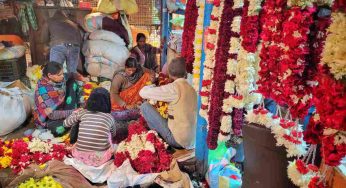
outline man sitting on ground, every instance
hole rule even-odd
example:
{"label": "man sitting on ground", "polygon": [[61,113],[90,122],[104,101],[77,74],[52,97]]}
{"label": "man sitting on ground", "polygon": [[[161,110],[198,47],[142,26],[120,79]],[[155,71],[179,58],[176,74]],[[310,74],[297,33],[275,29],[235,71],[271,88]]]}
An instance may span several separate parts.
{"label": "man sitting on ground", "polygon": [[148,124],[149,128],[154,130],[171,146],[177,148],[193,149],[195,145],[196,124],[197,116],[197,96],[196,92],[186,79],[186,74],[185,60],[182,58],[177,58],[172,60],[168,67],[168,75],[175,81],[171,83],[160,87],[148,86],[143,87],[139,94],[144,99],[168,102],[168,120],[164,119],[154,107],[147,102],[143,103],[140,107],[141,112]]}

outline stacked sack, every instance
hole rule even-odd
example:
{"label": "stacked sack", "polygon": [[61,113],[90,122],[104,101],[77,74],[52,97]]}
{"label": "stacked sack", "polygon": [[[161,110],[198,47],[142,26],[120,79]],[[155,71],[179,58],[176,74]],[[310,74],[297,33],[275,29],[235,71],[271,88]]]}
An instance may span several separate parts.
{"label": "stacked sack", "polygon": [[82,51],[85,57],[85,67],[87,71],[91,76],[100,77],[111,79],[113,78],[114,73],[124,69],[125,62],[128,57],[130,53],[127,47],[130,47],[129,36],[129,29],[123,26],[120,19],[114,19],[106,14],[98,13],[93,13],[86,16],[84,22],[84,29],[90,33],[87,40],[84,42],[83,46]]}

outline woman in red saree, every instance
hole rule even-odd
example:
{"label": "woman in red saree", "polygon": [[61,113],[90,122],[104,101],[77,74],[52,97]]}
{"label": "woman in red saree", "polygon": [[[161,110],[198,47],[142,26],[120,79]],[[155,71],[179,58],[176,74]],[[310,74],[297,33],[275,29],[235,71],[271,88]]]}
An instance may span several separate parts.
{"label": "woman in red saree", "polygon": [[154,72],[143,67],[139,64],[135,58],[131,57],[126,60],[125,66],[125,70],[116,74],[113,79],[110,92],[111,93],[112,111],[113,117],[117,120],[130,120],[135,119],[139,117],[139,111],[136,106],[141,103],[142,99],[139,95],[139,91],[150,81],[154,78]]}

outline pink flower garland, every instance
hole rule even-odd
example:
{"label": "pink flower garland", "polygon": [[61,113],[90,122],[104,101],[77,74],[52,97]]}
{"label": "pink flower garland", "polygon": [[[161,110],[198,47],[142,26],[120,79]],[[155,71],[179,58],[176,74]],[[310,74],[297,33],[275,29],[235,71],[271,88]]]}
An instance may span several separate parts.
{"label": "pink flower garland", "polygon": [[195,32],[197,24],[198,12],[198,8],[196,5],[196,0],[189,0],[186,5],[185,16],[184,27],[184,31],[182,37],[182,45],[181,56],[185,58],[186,60],[187,71],[191,74],[193,69],[194,55],[194,44]]}

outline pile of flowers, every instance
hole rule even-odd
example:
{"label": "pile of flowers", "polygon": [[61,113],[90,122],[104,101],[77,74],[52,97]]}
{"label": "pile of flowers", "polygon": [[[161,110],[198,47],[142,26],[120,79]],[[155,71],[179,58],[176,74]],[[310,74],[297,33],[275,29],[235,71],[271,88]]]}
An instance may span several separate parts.
{"label": "pile of flowers", "polygon": [[167,144],[163,142],[155,131],[148,131],[146,128],[146,123],[144,119],[140,117],[140,120],[129,125],[129,133],[127,139],[121,142],[118,146],[115,156],[114,164],[118,167],[120,167],[126,159],[129,159],[132,167],[140,174],[151,173],[156,173],[164,171],[169,169],[172,157],[166,150]]}
{"label": "pile of flowers", "polygon": [[37,65],[33,65],[35,66],[27,67],[26,76],[29,78],[30,82],[31,89],[34,90],[36,86],[38,81],[42,76],[42,70],[41,66]]}
{"label": "pile of flowers", "polygon": [[32,188],[37,187],[54,188],[63,188],[63,187],[59,182],[55,181],[53,177],[51,176],[46,176],[38,180],[33,179],[35,178],[30,178],[30,179],[22,183],[17,187],[19,188]]}
{"label": "pile of flowers", "polygon": [[84,84],[83,87],[83,100],[86,101],[87,101],[93,89],[97,88],[98,87],[99,87],[96,83],[92,82],[88,82]]}
{"label": "pile of flowers", "polygon": [[16,175],[31,164],[34,163],[41,165],[53,159],[62,161],[67,152],[66,147],[62,144],[52,144],[48,142],[43,141],[37,138],[25,137],[24,138],[10,141],[0,142],[0,146],[2,146],[0,150],[0,160],[1,168],[5,168],[10,167]]}

